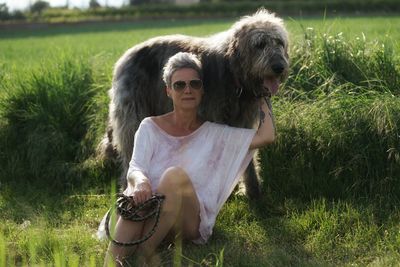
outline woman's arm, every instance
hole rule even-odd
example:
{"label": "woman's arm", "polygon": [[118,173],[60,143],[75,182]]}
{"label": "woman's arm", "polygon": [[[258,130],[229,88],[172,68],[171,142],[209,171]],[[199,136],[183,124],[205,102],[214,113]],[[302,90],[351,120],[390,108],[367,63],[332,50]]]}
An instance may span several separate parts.
{"label": "woman's arm", "polygon": [[127,179],[127,189],[125,192],[128,196],[132,196],[134,201],[137,203],[141,203],[145,201],[150,198],[152,194],[152,190],[150,180],[145,174],[149,172],[150,166],[151,158],[154,151],[154,144],[152,131],[148,124],[151,118],[145,118],[141,123],[135,134],[134,145],[131,159],[126,179]]}
{"label": "woman's arm", "polygon": [[275,130],[272,113],[268,105],[267,100],[266,98],[262,98],[261,100],[260,98],[260,120],[259,127],[256,133],[253,138],[249,149],[254,149],[263,147],[274,142],[275,140]]}
{"label": "woman's arm", "polygon": [[133,198],[134,202],[138,204],[141,203],[152,197],[152,191],[150,182],[148,178],[140,171],[131,171],[133,172],[128,172],[127,180],[128,182],[128,186],[130,194]]}

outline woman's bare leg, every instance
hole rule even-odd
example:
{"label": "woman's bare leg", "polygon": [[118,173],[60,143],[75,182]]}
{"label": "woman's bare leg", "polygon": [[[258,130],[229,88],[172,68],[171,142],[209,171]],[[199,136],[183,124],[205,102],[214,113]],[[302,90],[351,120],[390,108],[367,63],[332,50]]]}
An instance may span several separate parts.
{"label": "woman's bare leg", "polygon": [[[134,222],[129,220],[125,220],[119,217],[115,226],[115,232],[113,238],[115,240],[126,243],[131,242],[140,238],[141,238],[144,225],[144,222]],[[136,250],[137,246],[127,247],[114,245],[112,242],[110,242],[106,255],[104,263],[104,266],[108,266],[111,262],[115,262],[115,266],[122,266],[122,262],[124,261],[126,257],[132,254]]]}
{"label": "woman's bare leg", "polygon": [[[194,239],[199,237],[200,208],[198,199],[190,179],[184,170],[175,166],[166,170],[161,179],[157,192],[164,195],[165,199],[163,203],[158,225],[154,234],[146,241],[138,247],[138,256],[142,258],[141,260],[149,263],[157,246],[162,242],[166,235],[172,231],[176,233],[181,233],[184,239]],[[154,220],[149,220],[145,223],[139,223],[119,218],[116,225],[116,230],[114,239],[123,242],[129,242],[141,238],[151,230],[154,224]],[[121,266],[121,262],[135,251],[137,247],[121,247],[110,243],[106,256],[104,265],[107,266],[110,261],[114,261],[117,266]]]}
{"label": "woman's bare leg", "polygon": [[[198,232],[200,221],[199,212],[200,214],[200,208],[196,193],[190,180],[187,174],[182,168],[173,167],[166,170],[163,175],[160,183],[157,189],[157,193],[165,195],[165,199],[163,203],[158,226],[152,237],[139,246],[138,252],[146,261],[150,261],[151,257],[158,246],[170,231],[181,232],[183,236],[183,238],[192,239],[199,237],[199,232]],[[144,234],[151,230],[155,221],[151,220],[145,224],[143,232]]]}

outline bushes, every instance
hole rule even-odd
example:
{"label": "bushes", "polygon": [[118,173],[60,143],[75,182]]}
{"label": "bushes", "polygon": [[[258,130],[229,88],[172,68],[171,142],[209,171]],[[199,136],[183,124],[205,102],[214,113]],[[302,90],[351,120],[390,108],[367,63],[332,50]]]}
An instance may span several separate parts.
{"label": "bushes", "polygon": [[6,181],[18,181],[29,184],[44,185],[49,188],[64,190],[82,184],[81,179],[85,169],[85,162],[94,152],[94,141],[89,134],[89,130],[95,110],[94,100],[96,95],[92,71],[88,63],[75,59],[70,58],[52,62],[43,62],[44,66],[39,70],[29,73],[23,79],[1,84],[6,92],[1,101],[1,116],[5,121],[0,130],[0,138],[1,146],[5,148],[0,156],[2,167],[1,177]]}
{"label": "bushes", "polygon": [[293,69],[280,98],[275,98],[275,105],[279,138],[275,145],[264,151],[263,160],[265,167],[266,187],[280,196],[312,197],[323,196],[335,198],[350,197],[388,197],[397,196],[400,191],[400,93],[398,85],[400,80],[399,60],[389,48],[381,43],[368,44],[363,40],[348,41],[340,34],[336,36],[318,35],[307,33],[303,44],[293,48]]}

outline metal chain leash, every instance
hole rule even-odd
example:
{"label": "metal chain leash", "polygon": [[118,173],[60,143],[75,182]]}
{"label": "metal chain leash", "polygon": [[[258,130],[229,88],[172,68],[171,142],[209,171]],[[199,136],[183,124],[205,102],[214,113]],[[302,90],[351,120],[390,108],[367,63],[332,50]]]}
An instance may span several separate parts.
{"label": "metal chain leash", "polygon": [[[138,205],[133,205],[133,197],[124,195],[122,194],[118,194],[117,197],[116,205],[110,209],[107,213],[105,223],[105,228],[107,236],[112,243],[119,246],[132,246],[140,244],[144,242],[150,238],[154,233],[159,222],[159,218],[161,210],[162,203],[166,196],[156,194],[146,201]],[[138,222],[144,221],[150,218],[156,218],[152,229],[144,236],[140,239],[130,242],[125,243],[116,240],[112,238],[110,232],[109,227],[109,223],[111,214],[116,208],[117,212],[123,219]]]}

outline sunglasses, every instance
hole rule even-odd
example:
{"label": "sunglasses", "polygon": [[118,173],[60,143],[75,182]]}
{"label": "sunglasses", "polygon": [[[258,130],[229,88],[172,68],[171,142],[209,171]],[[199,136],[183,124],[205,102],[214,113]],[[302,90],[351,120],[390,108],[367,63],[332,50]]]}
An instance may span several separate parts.
{"label": "sunglasses", "polygon": [[202,80],[196,79],[198,80],[192,80],[188,81],[188,83],[185,81],[178,81],[174,82],[172,86],[175,91],[182,91],[188,86],[192,89],[199,90],[201,89],[203,85]]}

